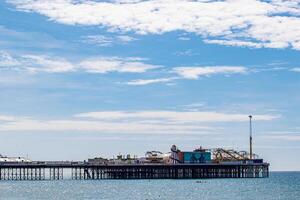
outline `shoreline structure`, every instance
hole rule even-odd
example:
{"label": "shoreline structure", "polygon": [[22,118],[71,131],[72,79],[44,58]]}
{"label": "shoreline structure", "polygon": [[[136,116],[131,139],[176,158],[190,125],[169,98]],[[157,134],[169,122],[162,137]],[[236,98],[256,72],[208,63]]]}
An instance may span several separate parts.
{"label": "shoreline structure", "polygon": [[249,139],[250,149],[249,153],[246,151],[237,151],[230,149],[217,148],[215,149],[205,149],[201,147],[191,151],[182,151],[173,144],[169,153],[163,153],[159,151],[150,151],[146,152],[145,157],[137,158],[136,156],[132,157],[128,154],[127,156],[118,155],[116,159],[108,159],[100,157],[92,158],[85,161],[31,161],[29,158],[15,157],[16,158],[0,156],[0,180],[57,180],[64,179],[64,175],[68,171],[71,179],[77,180],[100,179],[189,179],[212,178],[265,178],[269,177],[269,164],[262,159],[259,159],[257,155],[253,153],[252,142],[252,117],[250,114],[250,135]]}
{"label": "shoreline structure", "polygon": [[6,157],[0,157],[0,180],[60,180],[66,178],[65,174],[70,174],[69,178],[74,180],[115,179],[189,179],[212,178],[265,178],[269,176],[269,164],[258,158],[253,154],[251,160],[249,154],[244,151],[239,152],[232,150],[226,150],[221,148],[213,149],[204,149],[201,147],[192,151],[181,151],[173,144],[170,153],[164,154],[158,151],[152,151],[146,152],[145,157],[139,158],[133,158],[129,155],[125,156],[119,155],[116,159],[94,158],[83,161],[33,161],[23,158],[15,158],[16,160]]}

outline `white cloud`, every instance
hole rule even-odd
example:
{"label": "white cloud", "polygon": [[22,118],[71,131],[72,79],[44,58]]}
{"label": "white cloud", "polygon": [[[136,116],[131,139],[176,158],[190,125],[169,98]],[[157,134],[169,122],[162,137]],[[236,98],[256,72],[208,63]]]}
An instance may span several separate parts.
{"label": "white cloud", "polygon": [[300,72],[300,68],[294,68],[289,71],[297,72]]}
{"label": "white cloud", "polygon": [[159,34],[174,31],[183,31],[197,34],[206,39],[215,39],[210,42],[227,45],[245,46],[275,48],[283,48],[290,47],[294,49],[300,50],[300,12],[299,1],[291,0],[275,0],[271,1],[255,0],[200,0],[196,1],[186,0],[150,0],[146,1],[136,0],[122,0],[106,2],[95,1],[55,0],[6,0],[15,5],[19,10],[36,12],[46,16],[51,20],[66,24],[94,25],[105,26],[111,29],[125,31],[133,31],[140,34]]}
{"label": "white cloud", "polygon": [[52,58],[48,56],[38,55],[29,55],[13,56],[9,54],[6,52],[0,52],[0,67],[4,68],[8,68],[12,70],[24,71],[33,72],[46,72],[53,73],[66,72],[73,71],[75,70],[75,66],[70,62],[62,58]]}
{"label": "white cloud", "polygon": [[76,67],[70,62],[64,59],[60,58],[51,58],[46,56],[34,55],[26,55],[21,57],[21,59],[25,69],[31,72],[41,72],[58,73],[74,71]]}
{"label": "white cloud", "polygon": [[113,43],[113,38],[108,37],[103,35],[90,35],[88,36],[84,36],[82,42],[89,44],[94,44],[100,46],[111,46]]}
{"label": "white cloud", "polygon": [[150,79],[141,79],[133,80],[126,83],[129,85],[145,85],[157,83],[165,83],[170,82],[176,79],[179,79],[176,77],[169,77],[171,78],[166,78]]}
{"label": "white cloud", "polygon": [[177,39],[184,41],[189,41],[190,39],[191,38],[187,37],[182,36]]}
{"label": "white cloud", "polygon": [[[0,131],[98,131],[102,133],[146,133],[153,134],[157,133],[164,134],[187,134],[191,133],[195,134],[208,133],[212,133],[219,128],[215,125],[211,127],[204,124],[208,122],[242,122],[248,120],[247,115],[243,114],[233,114],[213,112],[190,112],[155,110],[153,111],[136,111],[132,112],[124,111],[106,111],[100,112],[80,113],[69,119],[51,120],[41,120],[24,117],[4,116],[0,116]],[[266,115],[257,115],[253,118],[259,121],[272,120],[276,119],[280,116]]]}
{"label": "white cloud", "polygon": [[104,58],[96,58],[85,60],[80,63],[79,62],[80,69],[81,68],[88,72],[93,73],[99,73],[118,72],[137,73],[141,73],[154,69],[161,67],[159,66],[151,65],[136,61],[133,61],[116,57],[108,58],[102,57]]}
{"label": "white cloud", "polygon": [[95,35],[87,35],[89,36],[84,36],[82,42],[89,44],[94,44],[100,46],[112,46],[115,44],[126,44],[130,42],[137,40],[133,37],[125,35],[113,36]]}
{"label": "white cloud", "polygon": [[243,67],[233,66],[216,66],[212,67],[178,67],[174,68],[174,72],[178,74],[180,76],[187,79],[197,79],[201,76],[207,76],[217,74],[244,74],[247,72],[247,68]]}
{"label": "white cloud", "polygon": [[200,55],[200,53],[195,52],[191,49],[187,49],[187,50],[180,51],[176,51],[174,54],[174,55],[179,56],[193,56]]}
{"label": "white cloud", "polygon": [[186,125],[164,124],[155,124],[130,122],[106,122],[98,121],[76,120],[51,120],[47,121],[39,120],[20,120],[13,122],[8,122],[4,124],[0,125],[0,131],[97,131],[103,133],[130,133],[128,134],[142,133],[140,134],[147,133],[152,134],[159,133],[163,134],[186,133],[198,133],[202,131],[210,132],[211,128],[194,125]]}
{"label": "white cloud", "polygon": [[233,74],[244,74],[248,72],[248,70],[246,67],[234,66],[218,66],[202,67],[197,66],[193,67],[177,67],[173,68],[170,72],[175,73],[179,76],[175,77],[160,78],[152,79],[142,79],[132,80],[126,83],[128,85],[133,85],[137,86],[144,85],[159,83],[168,83],[178,79],[197,79],[202,76],[207,76],[219,74],[226,74],[224,75]]}
{"label": "white cloud", "polygon": [[[107,120],[108,119],[128,120],[135,119],[150,120],[159,122],[160,121],[166,121],[174,123],[180,123],[203,122],[228,122],[235,121],[237,122],[248,121],[248,115],[242,114],[233,114],[214,112],[198,112],[176,111],[167,111],[155,110],[153,111],[140,111],[134,112],[116,111],[102,112],[98,112],[82,113],[75,116],[78,117]],[[264,121],[273,120],[280,116],[266,115],[254,115],[255,120],[260,120]]]}
{"label": "white cloud", "polygon": [[51,73],[60,72],[67,72],[75,70],[75,66],[71,63],[64,59],[60,58],[52,58],[47,56],[37,55],[31,55],[13,56],[9,54],[6,52],[0,52],[0,67],[7,68],[15,70],[23,70],[31,72],[47,72]]}
{"label": "white cloud", "polygon": [[[23,55],[13,56],[7,53],[3,52],[0,55],[0,67],[5,67],[14,70],[21,70],[29,72],[38,73],[38,72],[55,73],[76,72],[81,71],[89,73],[98,73],[103,74],[112,72],[125,73],[144,73],[151,70],[160,68],[163,66],[148,64],[144,63],[144,59],[132,57],[127,58],[113,57],[96,57],[84,59],[76,62],[72,62],[66,59],[58,57],[53,57],[41,55]],[[197,79],[201,76],[207,76],[215,74],[242,74],[247,72],[247,68],[236,66],[222,66],[200,67],[194,66],[196,67],[176,67],[169,70],[168,73],[175,73],[180,76],[174,76],[162,78],[132,80],[126,83],[128,85],[144,85],[158,83],[166,83],[171,82],[177,79]]]}
{"label": "white cloud", "polygon": [[294,131],[284,131],[280,132],[280,131],[278,132],[274,132],[266,133],[262,136],[261,136],[262,138],[278,140],[283,141],[283,140],[290,141],[300,141],[300,132]]}
{"label": "white cloud", "polygon": [[231,46],[242,46],[255,48],[259,48],[263,47],[263,44],[256,42],[243,41],[237,40],[215,40],[205,39],[204,42],[210,44],[215,44]]}
{"label": "white cloud", "polygon": [[185,110],[188,111],[199,111],[200,107],[201,109],[207,104],[203,102],[198,102],[200,103],[194,103],[180,106]]}
{"label": "white cloud", "polygon": [[72,62],[60,57],[53,57],[41,55],[29,55],[13,56],[7,53],[2,52],[4,53],[0,53],[0,67],[4,67],[9,68],[13,70],[21,70],[35,73],[39,72],[56,73],[83,71],[89,73],[107,73],[111,72],[130,73],[142,73],[154,69],[161,67],[161,66],[147,64],[143,62],[141,58],[134,58],[104,57],[90,58],[82,60],[78,62]]}
{"label": "white cloud", "polygon": [[2,115],[0,115],[0,122],[3,121],[14,121],[16,118],[12,116]]}
{"label": "white cloud", "polygon": [[138,40],[136,38],[126,35],[119,35],[121,36],[117,36],[117,39],[124,43],[132,42],[133,41]]}
{"label": "white cloud", "polygon": [[19,60],[14,59],[11,55],[5,52],[0,52],[0,69],[1,67],[3,68],[7,68],[16,66],[20,64],[18,61]]}

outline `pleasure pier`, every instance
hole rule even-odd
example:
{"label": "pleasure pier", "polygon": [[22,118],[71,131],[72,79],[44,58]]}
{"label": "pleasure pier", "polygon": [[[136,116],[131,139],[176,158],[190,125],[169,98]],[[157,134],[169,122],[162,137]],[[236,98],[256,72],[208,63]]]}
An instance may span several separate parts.
{"label": "pleasure pier", "polygon": [[147,152],[145,157],[141,158],[131,158],[129,155],[125,156],[120,155],[115,159],[94,158],[87,161],[31,161],[27,160],[19,162],[9,161],[11,162],[0,162],[0,180],[60,180],[64,179],[83,180],[110,179],[190,179],[213,178],[265,178],[269,176],[269,164],[260,159],[256,158],[249,159],[242,154],[243,152],[237,152],[233,150],[218,149],[210,150],[200,148],[190,152],[183,152],[179,150],[173,145],[170,153],[166,154],[156,151]]}
{"label": "pleasure pier", "polygon": [[175,145],[171,146],[170,152],[164,153],[157,151],[147,151],[144,157],[131,156],[130,154],[124,155],[119,155],[115,158],[111,159],[98,157],[82,161],[32,161],[28,158],[16,157],[10,157],[0,156],[0,180],[60,180],[64,179],[83,180],[110,179],[180,179],[225,178],[265,178],[269,177],[269,164],[253,153],[252,142],[252,116],[249,116],[250,122],[250,151],[238,151],[231,149],[218,148],[208,149],[200,147],[190,151],[182,151]]}

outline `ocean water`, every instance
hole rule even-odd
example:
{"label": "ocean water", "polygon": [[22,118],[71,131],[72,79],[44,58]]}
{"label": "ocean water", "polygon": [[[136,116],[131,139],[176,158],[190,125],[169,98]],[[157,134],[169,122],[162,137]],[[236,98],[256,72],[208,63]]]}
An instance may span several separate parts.
{"label": "ocean water", "polygon": [[201,179],[195,180],[83,180],[77,181],[71,180],[49,181],[0,181],[0,199],[26,199],[30,200],[41,199],[106,199],[127,200],[131,199],[144,200],[169,200],[180,199],[187,200],[191,199],[208,200],[260,200],[300,200],[300,172],[274,172],[270,174],[270,178],[262,179]]}

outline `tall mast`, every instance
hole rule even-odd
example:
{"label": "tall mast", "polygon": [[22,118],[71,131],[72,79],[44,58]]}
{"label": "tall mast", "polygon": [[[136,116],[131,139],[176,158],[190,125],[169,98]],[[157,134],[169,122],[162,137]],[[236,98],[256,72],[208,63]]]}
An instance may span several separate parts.
{"label": "tall mast", "polygon": [[252,115],[249,115],[250,123],[250,142],[249,140],[250,144],[250,159],[253,159],[252,142]]}

